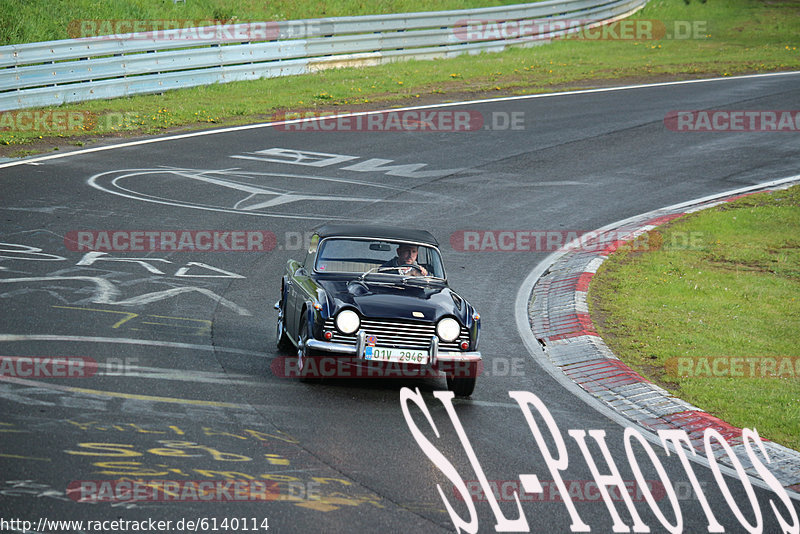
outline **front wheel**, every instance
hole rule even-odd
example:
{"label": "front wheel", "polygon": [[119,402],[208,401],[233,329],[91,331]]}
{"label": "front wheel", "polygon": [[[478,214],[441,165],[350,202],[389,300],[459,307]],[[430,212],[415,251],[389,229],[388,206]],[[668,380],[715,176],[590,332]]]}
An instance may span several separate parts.
{"label": "front wheel", "polygon": [[312,351],[307,347],[308,335],[308,327],[303,325],[300,330],[300,334],[298,338],[297,347],[297,352],[299,375],[300,380],[304,382],[312,382],[319,379],[319,371],[312,358]]}
{"label": "front wheel", "polygon": [[282,309],[279,309],[276,325],[276,345],[279,351],[284,352],[288,352],[292,345],[285,328],[284,315]]}
{"label": "front wheel", "polygon": [[447,376],[447,384],[448,390],[452,391],[456,396],[463,397],[471,396],[475,388],[477,377],[455,377]]}

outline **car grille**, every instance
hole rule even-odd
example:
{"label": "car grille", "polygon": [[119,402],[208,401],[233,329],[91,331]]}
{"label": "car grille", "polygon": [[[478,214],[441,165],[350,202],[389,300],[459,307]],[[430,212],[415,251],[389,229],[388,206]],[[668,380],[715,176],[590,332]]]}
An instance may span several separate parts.
{"label": "car grille", "polygon": [[[419,323],[389,319],[362,319],[360,330],[365,330],[366,336],[377,336],[377,346],[388,347],[396,347],[420,349],[429,349],[431,337],[435,335],[435,324]],[[346,335],[336,330],[333,318],[328,318],[324,324],[324,329],[333,333],[331,341],[336,343],[356,345],[356,334]],[[461,325],[461,330],[457,340],[449,343],[439,341],[439,349],[447,351],[458,351],[462,342],[469,342],[469,334],[467,329]]]}

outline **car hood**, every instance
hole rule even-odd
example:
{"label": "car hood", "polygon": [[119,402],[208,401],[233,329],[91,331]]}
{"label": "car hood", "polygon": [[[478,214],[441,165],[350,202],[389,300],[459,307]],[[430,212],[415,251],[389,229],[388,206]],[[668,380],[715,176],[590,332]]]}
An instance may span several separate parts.
{"label": "car hood", "polygon": [[403,283],[399,279],[395,282],[384,281],[322,280],[317,282],[326,291],[332,315],[342,307],[347,306],[355,308],[365,317],[374,317],[434,321],[446,315],[453,315],[464,320],[466,302],[442,282],[411,282]]}

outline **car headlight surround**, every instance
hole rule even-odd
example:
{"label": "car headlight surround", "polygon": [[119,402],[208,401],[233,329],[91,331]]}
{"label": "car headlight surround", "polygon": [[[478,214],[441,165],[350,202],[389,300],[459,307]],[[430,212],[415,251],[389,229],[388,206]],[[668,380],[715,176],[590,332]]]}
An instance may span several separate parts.
{"label": "car headlight surround", "polygon": [[350,309],[346,309],[341,311],[337,314],[334,322],[337,329],[344,334],[353,334],[360,328],[360,318],[356,312]]}
{"label": "car headlight surround", "polygon": [[453,317],[445,317],[438,322],[436,326],[436,333],[442,342],[453,342],[458,338],[461,328],[459,323]]}

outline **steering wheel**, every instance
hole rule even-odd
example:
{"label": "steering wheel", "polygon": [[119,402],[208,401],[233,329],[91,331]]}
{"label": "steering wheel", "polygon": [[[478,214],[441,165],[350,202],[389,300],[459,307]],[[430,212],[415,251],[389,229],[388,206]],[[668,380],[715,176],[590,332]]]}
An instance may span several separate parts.
{"label": "steering wheel", "polygon": [[420,276],[424,276],[422,269],[422,267],[417,264],[405,264],[407,265],[391,266],[379,267],[377,271],[378,272],[396,270],[400,274],[406,274],[412,269],[418,271]]}

